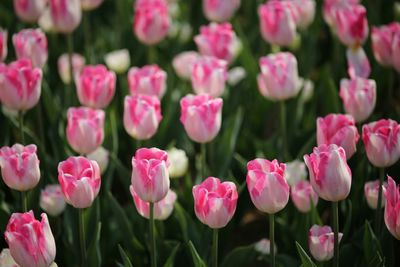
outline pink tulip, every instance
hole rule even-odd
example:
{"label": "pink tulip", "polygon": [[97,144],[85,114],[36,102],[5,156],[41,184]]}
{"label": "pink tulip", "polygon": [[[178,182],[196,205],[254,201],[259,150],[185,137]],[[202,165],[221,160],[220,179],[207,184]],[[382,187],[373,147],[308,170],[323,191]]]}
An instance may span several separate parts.
{"label": "pink tulip", "polygon": [[[154,219],[159,220],[166,220],[171,214],[172,213],[177,196],[175,192],[171,190],[169,190],[166,196],[161,200],[155,203],[154,204]],[[131,187],[130,185],[130,190],[132,195],[137,212],[143,217],[147,219],[149,219],[150,210],[150,206],[149,202],[146,202],[140,199],[133,189],[132,185]]]}
{"label": "pink tulip", "polygon": [[22,21],[30,23],[36,23],[44,10],[47,3],[47,0],[13,0],[15,13]]}
{"label": "pink tulip", "polygon": [[318,196],[311,186],[310,182],[309,182],[305,180],[297,182],[294,186],[291,187],[291,197],[294,204],[298,210],[304,213],[306,213],[310,211],[312,207],[311,205],[316,206],[318,202]]}
{"label": "pink tulip", "polygon": [[151,138],[157,131],[160,122],[162,118],[161,111],[160,103],[159,99],[155,96],[145,95],[136,95],[132,96],[126,96],[124,104],[124,114],[123,121],[125,129],[129,135],[138,140],[146,140]]}
{"label": "pink tulip", "polygon": [[22,267],[47,267],[54,262],[56,252],[56,247],[55,242],[48,220],[46,213],[41,213],[41,221],[35,219],[33,211],[30,211],[25,213],[13,213],[8,222],[4,235],[12,256],[17,264]]}
{"label": "pink tulip", "polygon": [[218,59],[214,57],[200,57],[195,61],[193,65],[191,78],[193,90],[194,90],[196,94],[208,94],[213,98],[221,96],[223,94],[225,87],[225,83],[227,79],[227,62],[223,60]]}
{"label": "pink tulip", "polygon": [[289,187],[284,176],[285,170],[285,165],[275,160],[271,161],[264,159],[258,158],[247,163],[247,178],[246,176],[247,187],[252,201],[258,210],[270,214],[276,213],[283,209],[287,205],[289,198]]}
{"label": "pink tulip", "polygon": [[[71,80],[69,61],[68,54],[62,54],[58,59],[58,72],[60,77],[64,84],[70,84]],[[85,58],[81,55],[76,53],[72,55],[72,61],[74,77],[80,74],[85,65]]]}
{"label": "pink tulip", "polygon": [[8,65],[0,63],[0,99],[3,105],[9,109],[16,111],[25,111],[34,107],[38,103],[41,92],[42,71],[38,68],[33,68],[31,62],[25,59],[21,59],[13,62]]}
{"label": "pink tulip", "polygon": [[304,156],[304,160],[308,168],[310,175],[310,180],[313,187],[317,194],[324,200],[335,202],[345,199],[350,192],[352,178],[352,174],[346,160],[346,152],[342,147],[338,147],[336,144],[326,145],[324,144],[314,148],[313,153]]}
{"label": "pink tulip", "polygon": [[11,147],[5,146],[0,149],[0,164],[2,176],[4,183],[9,187],[15,190],[21,191],[25,191],[29,190],[33,188],[39,183],[40,177],[39,160],[36,153],[37,149],[36,145],[30,145],[24,146],[20,144],[16,144]]}
{"label": "pink tulip", "polygon": [[186,80],[190,80],[191,78],[193,66],[195,61],[199,58],[199,54],[197,52],[193,51],[186,51],[188,52],[183,52],[175,56],[172,63],[174,69],[177,75],[181,78]]}
{"label": "pink tulip", "polygon": [[203,0],[203,12],[206,18],[211,21],[221,22],[228,21],[234,14],[240,6],[241,2],[241,0]]}
{"label": "pink tulip", "polygon": [[372,47],[375,58],[381,65],[386,66],[393,66],[393,59],[395,51],[400,51],[399,48],[394,47],[395,36],[400,34],[400,22],[392,22],[392,23],[378,27],[372,27],[371,35]]}
{"label": "pink tulip", "polygon": [[81,0],[81,4],[82,10],[87,11],[89,11],[95,9],[101,5],[103,1],[104,0]]}
{"label": "pink tulip", "polygon": [[74,31],[79,25],[81,21],[82,17],[81,5],[80,0],[49,0],[50,8],[50,12],[53,24],[53,25],[58,32],[65,33],[70,33]]}
{"label": "pink tulip", "polygon": [[128,81],[131,95],[139,94],[152,95],[157,96],[160,100],[164,96],[167,86],[166,81],[167,77],[167,73],[156,65],[148,65],[141,68],[134,67],[130,68],[128,75]]}
{"label": "pink tulip", "polygon": [[301,84],[298,73],[297,61],[293,54],[286,52],[280,52],[282,53],[271,54],[265,57],[261,57],[259,61],[261,72],[257,77],[259,90],[262,95],[270,100],[279,101],[288,99],[297,95],[301,88]]}
{"label": "pink tulip", "polygon": [[340,96],[343,102],[343,105],[346,112],[347,113],[353,116],[356,122],[361,122],[367,119],[372,113],[375,107],[376,101],[376,83],[374,80],[370,80],[361,78],[357,78],[349,80],[347,79],[342,79],[340,85]]}
{"label": "pink tulip", "polygon": [[260,27],[262,36],[266,42],[277,45],[284,46],[290,46],[293,42],[296,35],[296,25],[292,13],[291,9],[287,2],[283,2],[275,0],[273,0],[261,5],[258,9],[258,13],[260,20]]}
{"label": "pink tulip", "polygon": [[138,0],[135,4],[134,20],[133,27],[134,32],[139,40],[143,43],[147,45],[153,45],[158,43],[165,38],[168,32],[170,25],[170,20],[168,12],[168,6],[165,0]]}
{"label": "pink tulip", "polygon": [[313,21],[314,20],[316,4],[314,0],[291,0],[290,3],[293,7],[296,14],[294,18],[297,26],[300,28],[304,29],[308,27]]}
{"label": "pink tulip", "polygon": [[40,198],[40,206],[44,211],[52,216],[57,216],[59,215],[64,211],[66,204],[62,191],[61,187],[57,184],[52,184],[54,185],[47,185],[44,190],[41,191]]}
{"label": "pink tulip", "polygon": [[398,30],[395,35],[393,39],[392,49],[393,51],[393,66],[398,73],[400,73],[400,30]]}
{"label": "pink tulip", "polygon": [[237,54],[240,46],[239,41],[230,23],[223,23],[219,24],[215,23],[211,23],[207,26],[202,26],[200,29],[200,34],[194,37],[194,40],[197,46],[200,53],[205,56],[212,56],[226,61],[229,63],[231,63]]}
{"label": "pink tulip", "polygon": [[346,5],[340,8],[335,9],[334,16],[334,23],[337,35],[340,41],[345,45],[351,48],[357,47],[363,44],[367,38],[369,31],[365,7],[359,4],[354,5]]}
{"label": "pink tulip", "polygon": [[400,187],[396,185],[395,181],[388,175],[388,184],[384,192],[386,198],[386,202],[384,216],[385,223],[389,231],[396,239],[400,240]]}
{"label": "pink tulip", "polygon": [[363,140],[367,156],[369,160],[374,166],[379,167],[388,167],[392,165],[398,161],[400,157],[400,125],[396,121],[390,120],[381,119],[381,120],[364,125],[362,131],[362,140]]}
{"label": "pink tulip", "polygon": [[354,5],[358,4],[361,0],[324,0],[323,11],[323,16],[325,21],[329,26],[334,27],[335,17],[334,19],[335,14],[335,10],[344,6],[349,5]]}
{"label": "pink tulip", "polygon": [[0,62],[4,61],[7,56],[8,49],[7,46],[7,40],[8,32],[5,30],[1,28],[0,29]]}
{"label": "pink tulip", "polygon": [[167,195],[170,184],[168,169],[169,164],[167,152],[156,148],[141,148],[136,151],[135,155],[132,159],[132,172],[131,183],[132,185],[131,190],[133,190],[142,201],[155,203],[161,201]]}
{"label": "pink tulip", "polygon": [[365,53],[364,49],[361,47],[359,47],[355,49],[353,48],[348,48],[346,52],[346,55],[348,67],[348,74],[350,78],[354,79],[358,77],[364,78],[368,78],[371,72],[371,67],[368,58]]}
{"label": "pink tulip", "polygon": [[84,157],[81,156],[77,157],[70,157],[66,160],[58,164],[58,179],[66,202],[76,208],[84,209],[91,206],[99,192],[101,184],[100,169],[96,161],[92,161]]}
{"label": "pink tulip", "polygon": [[[377,209],[378,204],[379,184],[380,183],[379,180],[373,180],[375,181],[370,181],[365,183],[364,188],[364,194],[367,201],[368,206],[372,209]],[[382,201],[380,206],[383,207],[385,203],[385,199],[383,195],[382,197]],[[383,186],[383,190],[385,190],[386,186],[387,186],[386,181]]]}
{"label": "pink tulip", "polygon": [[113,99],[115,91],[116,83],[116,74],[112,71],[108,71],[104,65],[89,65],[84,67],[82,71],[79,75],[75,76],[75,80],[78,98],[80,103],[85,106],[98,109],[103,109],[107,107]]}
{"label": "pink tulip", "polygon": [[42,68],[47,61],[48,55],[48,51],[47,38],[41,29],[25,29],[13,35],[13,42],[16,53],[17,59],[27,59],[31,60],[33,67]]}
{"label": "pink tulip", "polygon": [[223,100],[220,98],[212,99],[211,96],[204,94],[195,96],[189,94],[181,99],[180,103],[181,109],[181,113],[180,120],[184,127],[189,137],[194,141],[200,143],[207,143],[214,139],[218,133],[221,127]]}
{"label": "pink tulip", "polygon": [[68,121],[66,130],[67,140],[70,145],[77,153],[84,154],[88,154],[96,150],[103,143],[104,135],[104,126],[105,112],[102,110],[97,110],[89,108],[83,107],[75,108],[73,107],[68,109],[67,113],[67,117]]}
{"label": "pink tulip", "polygon": [[[325,226],[313,225],[309,231],[308,244],[309,242],[309,248],[312,255],[317,261],[327,261],[333,258],[334,252],[334,234],[330,226]],[[338,232],[339,243],[342,238],[343,234]]]}
{"label": "pink tulip", "polygon": [[319,117],[317,120],[317,142],[318,146],[323,145],[335,144],[344,148],[348,160],[356,151],[356,145],[360,137],[353,117],[351,115],[337,114],[330,114],[323,118]]}
{"label": "pink tulip", "polygon": [[220,179],[213,177],[209,177],[200,184],[193,187],[192,191],[194,199],[194,208],[197,218],[204,224],[208,225],[210,228],[217,229],[225,227],[232,218],[235,212],[237,203],[238,195],[235,184],[231,182],[221,182]]}

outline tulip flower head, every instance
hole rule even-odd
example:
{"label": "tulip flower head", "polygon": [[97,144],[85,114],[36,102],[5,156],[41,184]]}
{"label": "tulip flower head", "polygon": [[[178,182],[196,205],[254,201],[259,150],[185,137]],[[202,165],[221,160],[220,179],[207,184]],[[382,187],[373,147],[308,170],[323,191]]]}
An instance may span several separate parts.
{"label": "tulip flower head", "polygon": [[32,67],[42,68],[47,61],[48,55],[48,47],[47,38],[41,29],[25,29],[13,35],[12,41],[15,49],[17,58],[20,59],[29,59],[32,63]]}
{"label": "tulip flower head", "polygon": [[384,192],[386,198],[386,202],[384,216],[385,223],[389,231],[396,239],[400,240],[400,208],[399,210],[400,204],[400,187],[396,185],[395,181],[388,175],[388,184]]}
{"label": "tulip flower head", "polygon": [[[333,258],[334,252],[334,234],[330,226],[325,226],[313,225],[309,231],[309,235],[308,240],[309,248],[312,255],[317,261],[327,261]],[[343,235],[342,233],[338,233],[339,243]]]}
{"label": "tulip flower head", "polygon": [[[172,214],[174,206],[177,196],[175,192],[171,190],[169,190],[166,196],[161,200],[155,203],[154,204],[154,220],[166,220]],[[130,191],[134,201],[135,206],[139,214],[144,218],[149,219],[150,215],[150,203],[146,202],[139,198],[139,196],[134,192],[132,184],[130,187]]]}

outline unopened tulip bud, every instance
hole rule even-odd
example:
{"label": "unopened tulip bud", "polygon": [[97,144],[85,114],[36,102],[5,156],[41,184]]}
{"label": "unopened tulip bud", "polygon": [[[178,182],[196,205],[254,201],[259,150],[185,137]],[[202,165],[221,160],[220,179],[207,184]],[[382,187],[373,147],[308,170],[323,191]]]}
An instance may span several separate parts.
{"label": "unopened tulip bud", "polygon": [[53,185],[47,185],[44,190],[41,191],[40,200],[40,206],[44,211],[52,216],[57,216],[63,212],[66,206],[66,203],[62,191],[61,187],[57,184]]}

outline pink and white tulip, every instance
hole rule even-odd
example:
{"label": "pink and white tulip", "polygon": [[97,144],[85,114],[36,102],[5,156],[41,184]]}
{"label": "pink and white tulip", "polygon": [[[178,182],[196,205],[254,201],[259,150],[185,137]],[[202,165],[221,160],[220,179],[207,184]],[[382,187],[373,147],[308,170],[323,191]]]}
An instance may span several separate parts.
{"label": "pink and white tulip", "polygon": [[48,267],[53,263],[56,255],[56,247],[55,242],[46,213],[41,213],[41,221],[35,219],[33,211],[30,211],[25,213],[13,213],[8,222],[4,235],[12,256],[16,263],[21,267]]}
{"label": "pink and white tulip", "polygon": [[293,186],[297,183],[301,181],[306,180],[307,176],[306,166],[304,162],[296,159],[297,160],[295,160],[291,162],[285,163],[285,173],[284,175],[286,180],[289,185],[289,186]]}
{"label": "pink and white tulip", "polygon": [[240,7],[241,1],[242,0],[203,0],[203,6],[202,4],[203,10],[203,12],[206,18],[211,21],[222,22],[228,21],[234,14],[238,9]]}
{"label": "pink and white tulip", "polygon": [[47,0],[13,0],[15,13],[22,21],[30,23],[34,23],[37,22],[45,7],[47,3]]}
{"label": "pink and white tulip", "polygon": [[223,60],[218,59],[214,57],[200,57],[194,62],[192,70],[191,80],[193,89],[196,94],[209,94],[212,98],[218,97],[222,95],[224,91],[227,78],[227,62]]}
{"label": "pink and white tulip", "polygon": [[144,95],[135,95],[131,96],[126,96],[124,103],[124,115],[123,119],[124,127],[128,134],[137,140],[146,140],[151,138],[157,131],[159,124],[162,119],[160,101],[156,96]]}
{"label": "pink and white tulip", "polygon": [[198,53],[194,51],[187,51],[179,54],[174,57],[172,64],[175,71],[177,75],[181,78],[186,80],[190,80],[191,79],[193,66],[195,62],[199,57]]}
{"label": "pink and white tulip", "polygon": [[[62,54],[58,59],[58,72],[60,77],[64,84],[70,84],[71,80],[71,78],[69,62],[68,54]],[[72,67],[73,73],[73,77],[74,77],[80,74],[85,65],[85,59],[82,55],[75,53],[72,56],[72,61],[73,69]]]}
{"label": "pink and white tulip", "polygon": [[271,54],[265,57],[261,57],[259,61],[261,72],[257,78],[259,91],[265,98],[275,101],[280,101],[288,99],[297,95],[301,88],[301,82],[299,78],[298,71],[297,61],[294,55],[288,52],[279,52],[281,53]]}
{"label": "pink and white tulip", "polygon": [[353,117],[351,115],[337,114],[330,114],[322,118],[320,116],[317,120],[317,142],[318,146],[325,144],[326,145],[335,144],[344,148],[348,160],[356,151],[356,146],[358,141],[360,137]]}
{"label": "pink and white tulip", "polygon": [[359,47],[355,49],[353,48],[348,48],[346,52],[347,63],[348,65],[348,69],[347,71],[350,78],[354,79],[358,77],[364,78],[368,78],[370,75],[371,71],[371,67],[367,56],[363,48]]}
{"label": "pink and white tulip", "polygon": [[205,224],[211,228],[216,229],[222,228],[226,226],[232,218],[236,210],[238,195],[235,184],[231,182],[221,182],[220,179],[213,177],[209,177],[200,184],[193,187],[192,191],[194,199],[194,208],[197,218],[204,224]]}
{"label": "pink and white tulip", "polygon": [[200,34],[195,36],[194,39],[200,53],[205,56],[212,56],[226,61],[230,64],[234,59],[239,51],[240,46],[239,41],[230,23],[223,23],[219,24],[215,23],[211,23],[206,26],[202,26],[200,29]]}
{"label": "pink and white tulip", "polygon": [[400,73],[400,29],[398,29],[393,39],[392,49],[393,53],[393,66],[398,73]]}
{"label": "pink and white tulip", "polygon": [[33,188],[39,183],[40,177],[39,160],[37,156],[37,149],[36,145],[30,145],[24,146],[20,144],[16,144],[11,147],[5,146],[0,149],[0,164],[2,176],[3,180],[6,185],[12,189],[20,191],[25,191],[29,190]]}
{"label": "pink and white tulip", "polygon": [[212,97],[206,94],[200,95],[188,95],[182,98],[180,102],[181,112],[180,120],[184,127],[189,137],[194,141],[200,143],[207,143],[214,139],[218,133],[221,127],[223,100],[220,98],[212,99]]}
{"label": "pink and white tulip", "polygon": [[76,208],[83,209],[91,206],[94,200],[97,196],[100,190],[101,182],[100,169],[96,161],[92,161],[84,157],[81,156],[77,157],[70,157],[66,160],[58,164],[58,179],[66,202]]}
{"label": "pink and white tulip", "polygon": [[168,10],[168,6],[165,0],[138,0],[135,4],[134,20],[133,24],[133,28],[134,32],[139,40],[143,43],[147,45],[153,45],[158,43],[164,39],[167,35],[170,27],[170,20]]}
{"label": "pink and white tulip", "polygon": [[109,162],[109,151],[103,147],[101,146],[91,153],[87,155],[87,157],[89,160],[93,160],[97,162],[100,168],[101,174],[104,174],[108,166]]}
{"label": "pink and white tulip", "polygon": [[291,0],[290,3],[293,6],[295,14],[294,18],[297,26],[300,28],[304,29],[308,27],[313,21],[315,16],[316,2],[313,0]]}
{"label": "pink and white tulip", "polygon": [[102,110],[97,110],[85,107],[75,108],[73,107],[68,109],[67,114],[67,127],[66,132],[67,140],[70,145],[77,153],[82,154],[88,154],[96,150],[103,143],[104,137],[104,126],[105,112]]}
{"label": "pink and white tulip", "polygon": [[167,73],[156,65],[148,65],[141,68],[135,67],[130,68],[128,75],[128,81],[131,95],[140,94],[157,96],[160,100],[164,96],[167,86],[166,82],[167,78]]}
{"label": "pink and white tulip", "polygon": [[343,105],[346,112],[347,113],[353,116],[356,122],[361,122],[367,119],[372,113],[375,107],[376,101],[376,82],[372,80],[360,78],[350,79],[342,79],[340,83],[340,96],[343,102]]}
{"label": "pink and white tulip", "polygon": [[57,216],[61,214],[64,210],[66,206],[66,204],[63,193],[61,188],[59,184],[55,184],[51,185],[47,185],[44,190],[41,191],[40,198],[40,205],[41,209],[52,216]]}
{"label": "pink and white tulip", "polygon": [[384,66],[393,66],[393,60],[397,51],[397,54],[400,50],[398,46],[396,48],[395,42],[396,36],[400,35],[400,22],[392,22],[392,23],[378,27],[374,26],[372,28],[371,35],[372,47],[374,56],[378,63]]}
{"label": "pink and white tulip", "polygon": [[[177,198],[176,192],[169,190],[166,196],[161,200],[155,203],[154,204],[154,220],[166,220],[172,213],[174,208],[174,204]],[[139,214],[144,218],[149,219],[150,209],[150,203],[146,202],[139,198],[139,197],[134,191],[132,186],[130,186],[130,191],[133,198],[136,209]]]}
{"label": "pink and white tulip", "polygon": [[285,165],[275,160],[271,161],[259,158],[248,162],[247,167],[247,178],[246,176],[247,187],[252,201],[258,210],[270,214],[276,213],[283,209],[287,205],[289,198],[289,186],[286,181],[285,176]]}
{"label": "pink and white tulip", "polygon": [[131,188],[138,196],[142,201],[155,203],[160,201],[165,198],[168,192],[170,184],[168,169],[169,164],[167,152],[156,148],[141,148],[136,151],[135,155],[132,159],[132,167]]}
{"label": "pink and white tulip", "polygon": [[10,110],[19,111],[25,111],[31,109],[38,103],[41,92],[42,70],[38,68],[33,68],[30,60],[22,59],[13,62],[8,65],[0,63],[0,99],[2,104]]}
{"label": "pink and white tulip", "polygon": [[3,62],[7,56],[8,51],[7,42],[7,38],[8,34],[7,30],[0,28],[0,62]]}
{"label": "pink and white tulip", "polygon": [[82,17],[81,4],[81,0],[49,0],[50,10],[52,21],[54,27],[58,32],[66,34],[74,31],[79,25],[81,21]]}
{"label": "pink and white tulip", "polygon": [[[309,231],[308,242],[310,251],[313,257],[318,261],[328,261],[333,258],[334,252],[334,234],[330,226],[325,226],[313,225]],[[343,234],[338,232],[339,243],[342,238]]]}
{"label": "pink and white tulip", "polygon": [[349,5],[354,5],[358,4],[361,0],[324,0],[323,9],[323,16],[325,21],[329,26],[334,27],[336,26],[334,24],[335,20],[335,10],[344,6]]}
{"label": "pink and white tulip", "polygon": [[325,144],[314,148],[313,153],[304,156],[304,160],[309,170],[311,183],[318,196],[325,200],[335,202],[345,199],[349,195],[352,181],[352,174],[346,160],[346,152],[342,147],[338,147],[336,144],[326,145]]}
{"label": "pink and white tulip", "polygon": [[107,67],[118,74],[122,74],[126,72],[128,69],[130,65],[130,57],[129,50],[125,49],[120,49],[122,50],[118,50],[112,51],[108,53],[104,56],[104,60],[106,64]]}
{"label": "pink and white tulip", "polygon": [[42,68],[47,61],[48,57],[48,47],[47,38],[45,34],[43,33],[41,29],[25,29],[13,35],[12,41],[15,49],[17,58],[20,59],[29,59],[32,63],[32,67]]}
{"label": "pink and white tulip", "polygon": [[[381,182],[378,180],[373,180],[375,181],[370,181],[365,183],[364,188],[364,193],[368,206],[372,209],[377,209],[378,205],[379,184]],[[380,207],[383,207],[385,204],[385,199],[383,195],[382,197],[382,201]],[[385,189],[387,185],[386,181],[382,186],[384,191],[384,187]]]}
{"label": "pink and white tulip", "polygon": [[82,10],[87,11],[89,11],[98,8],[103,2],[103,0],[80,0],[81,2],[81,6]]}
{"label": "pink and white tulip", "polygon": [[388,184],[384,192],[386,199],[386,203],[385,207],[384,218],[386,226],[389,231],[396,239],[400,240],[400,187],[396,185],[395,181],[388,175]]}
{"label": "pink and white tulip", "polygon": [[399,160],[400,156],[400,125],[395,121],[388,119],[381,119],[381,120],[367,124],[363,126],[362,138],[364,143],[366,153],[369,160],[375,167],[388,167],[394,164]]}
{"label": "pink and white tulip", "polygon": [[75,80],[77,93],[79,101],[82,105],[93,108],[98,109],[103,109],[107,107],[111,102],[113,98],[115,93],[116,81],[116,74],[112,71],[108,71],[105,65],[91,65],[85,66],[80,74],[75,76]]}
{"label": "pink and white tulip", "polygon": [[260,21],[260,26],[261,34],[265,41],[271,44],[282,46],[290,46],[293,42],[295,38],[296,34],[296,26],[294,18],[292,14],[292,9],[290,3],[273,0],[261,5],[258,9],[258,13]]}
{"label": "pink and white tulip", "polygon": [[305,180],[297,182],[294,186],[291,187],[291,198],[294,204],[299,211],[305,213],[309,212],[311,210],[312,206],[316,206],[318,202],[318,196],[312,187],[312,186],[309,181]]}

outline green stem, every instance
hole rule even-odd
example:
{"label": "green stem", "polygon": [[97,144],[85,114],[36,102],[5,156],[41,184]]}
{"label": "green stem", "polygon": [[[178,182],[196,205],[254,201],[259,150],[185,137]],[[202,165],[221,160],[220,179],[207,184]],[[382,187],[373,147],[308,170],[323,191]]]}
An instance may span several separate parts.
{"label": "green stem", "polygon": [[281,51],[279,50],[281,50],[279,45],[273,44],[271,44],[271,53],[277,53]]}
{"label": "green stem", "polygon": [[84,32],[85,38],[84,36],[85,46],[86,57],[87,59],[89,64],[92,63],[92,57],[93,55],[92,50],[92,46],[90,45],[91,41],[91,36],[90,21],[90,17],[89,12],[84,12],[83,17],[83,26]]}
{"label": "green stem", "polygon": [[157,61],[157,53],[156,46],[152,45],[148,46],[148,64],[155,64]]}
{"label": "green stem", "polygon": [[151,267],[156,267],[156,248],[155,244],[154,225],[154,203],[150,202],[150,230],[151,248],[150,246],[151,252]]}
{"label": "green stem", "polygon": [[86,267],[87,256],[86,247],[85,233],[84,222],[84,209],[79,209],[79,227],[80,237],[81,255],[81,265],[82,267]]}
{"label": "green stem", "polygon": [[333,219],[334,237],[334,262],[333,267],[339,267],[339,241],[338,237],[339,229],[338,202],[334,202],[332,203],[333,213]]}
{"label": "green stem", "polygon": [[380,168],[379,171],[379,179],[378,198],[378,203],[376,211],[376,234],[379,235],[381,231],[382,212],[382,204],[381,206],[383,194],[382,190],[385,173],[385,168]]}
{"label": "green stem", "polygon": [[19,122],[19,128],[20,132],[21,144],[23,145],[25,144],[24,129],[23,130],[24,126],[24,119],[23,117],[24,115],[22,111],[20,111],[18,115],[20,116],[18,116]]}
{"label": "green stem", "polygon": [[73,33],[69,33],[66,37],[67,37],[68,55],[69,73],[70,75],[69,90],[65,90],[64,104],[64,108],[67,109],[71,104],[71,94],[73,94],[74,86],[74,82],[73,63]]}
{"label": "green stem", "polygon": [[22,211],[25,212],[29,211],[28,210],[28,202],[27,191],[21,191],[21,198],[22,204],[21,202],[22,207]]}
{"label": "green stem", "polygon": [[213,242],[212,259],[212,265],[213,267],[217,267],[218,265],[218,229],[213,229]]}
{"label": "green stem", "polygon": [[288,160],[287,134],[286,123],[286,106],[284,101],[280,101],[279,106],[280,104],[280,127],[282,142],[282,152],[283,156],[282,157],[284,161]]}
{"label": "green stem", "polygon": [[136,149],[140,149],[143,145],[142,141],[140,140],[136,140]]}
{"label": "green stem", "polygon": [[207,144],[203,143],[201,145],[201,177],[202,175],[201,180],[204,180],[206,177],[206,145]]}
{"label": "green stem", "polygon": [[271,264],[272,267],[275,267],[276,263],[275,262],[275,241],[274,218],[274,214],[269,214],[269,222],[270,246]]}

